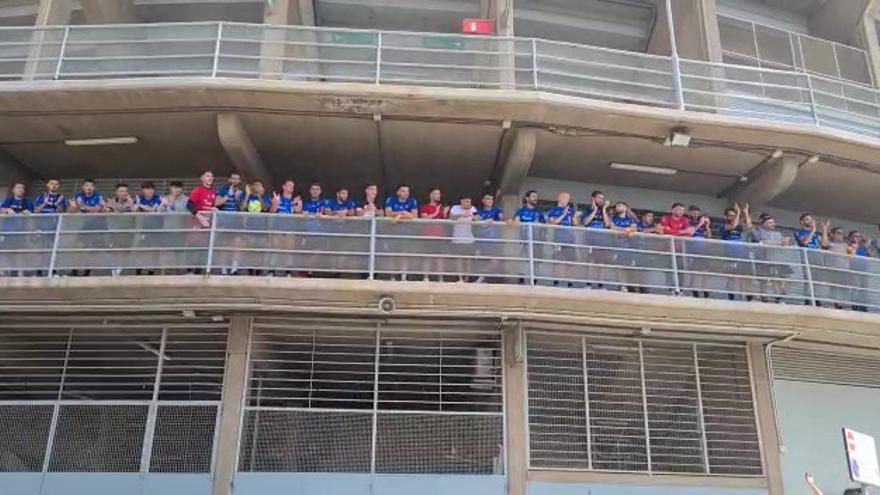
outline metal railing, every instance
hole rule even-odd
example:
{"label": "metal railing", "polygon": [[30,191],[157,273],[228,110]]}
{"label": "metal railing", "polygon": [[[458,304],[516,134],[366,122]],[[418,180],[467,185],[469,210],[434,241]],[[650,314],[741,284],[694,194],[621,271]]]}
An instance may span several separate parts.
{"label": "metal railing", "polygon": [[185,77],[272,79],[296,82],[360,83],[536,91],[587,98],[722,114],[753,119],[791,122],[839,129],[880,137],[880,92],[872,87],[804,72],[705,62],[531,38],[477,36],[217,22],[44,27],[0,27],[0,83],[13,81]]}
{"label": "metal railing", "polygon": [[202,227],[189,214],[83,214],[0,216],[0,272],[7,276],[173,274],[177,273],[291,275],[306,274],[380,278],[480,281],[580,288],[588,287],[665,294],[691,293],[700,296],[853,307],[880,311],[880,260],[791,247],[638,234],[627,236],[616,232],[532,224],[518,225],[441,221],[394,221],[382,218],[314,218],[286,215],[216,212],[208,228]]}

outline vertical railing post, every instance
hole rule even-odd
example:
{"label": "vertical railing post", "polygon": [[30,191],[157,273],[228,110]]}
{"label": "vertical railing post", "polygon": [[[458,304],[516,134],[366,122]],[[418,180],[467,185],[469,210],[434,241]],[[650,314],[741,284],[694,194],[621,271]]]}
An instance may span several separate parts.
{"label": "vertical railing post", "polygon": [[817,303],[815,289],[812,273],[811,264],[809,260],[809,253],[808,249],[804,248],[799,248],[802,254],[803,258],[805,275],[806,275],[808,285],[808,289],[810,300],[812,306],[817,306]]}
{"label": "vertical railing post", "polygon": [[528,248],[529,276],[530,285],[535,287],[536,283],[535,271],[534,248],[534,225],[530,222],[527,226]]}
{"label": "vertical railing post", "polygon": [[157,357],[156,375],[154,381],[151,402],[149,406],[141,457],[140,474],[142,477],[149,473],[150,467],[158,413],[158,401],[163,369],[168,333],[168,328],[163,326]]}
{"label": "vertical railing post", "polygon": [[59,80],[62,68],[64,55],[65,53],[69,37],[70,30],[70,26],[66,26],[64,29],[64,32],[62,40],[59,51],[57,64],[55,69],[54,80]]}
{"label": "vertical railing post", "polygon": [[640,370],[641,394],[643,409],[643,416],[645,435],[647,466],[647,473],[651,474],[653,471],[651,441],[649,411],[646,384],[645,363],[643,343],[640,339],[638,342],[638,351]]}
{"label": "vertical railing post", "polygon": [[538,63],[537,46],[537,42],[536,38],[531,38],[532,58],[532,69],[533,89],[537,92],[539,87],[538,80]]}
{"label": "vertical railing post", "polygon": [[375,217],[372,217],[370,221],[369,248],[368,275],[368,280],[374,280],[375,278],[376,245],[377,221]]}
{"label": "vertical railing post", "polygon": [[672,271],[673,285],[674,293],[677,295],[681,293],[679,278],[679,273],[677,256],[677,252],[675,242],[675,237],[669,236],[670,245],[670,249],[672,265]]}
{"label": "vertical railing post", "polygon": [[54,273],[57,260],[57,254],[61,233],[62,223],[64,216],[63,214],[59,214],[54,233],[53,243],[48,266],[47,277],[51,278]]}
{"label": "vertical railing post", "polygon": [[383,39],[382,32],[377,32],[376,55],[375,80],[375,85],[379,85],[381,80],[381,69],[382,57]]}
{"label": "vertical railing post", "polygon": [[209,275],[213,265],[213,258],[215,246],[216,228],[216,223],[218,222],[219,212],[215,212],[210,218],[210,227],[208,249],[206,260],[206,269],[205,276]]}
{"label": "vertical railing post", "polygon": [[667,25],[669,33],[671,58],[676,108],[684,111],[685,107],[684,92],[681,69],[681,65],[677,47],[671,0],[666,0],[666,15]]}
{"label": "vertical railing post", "polygon": [[214,51],[211,77],[216,79],[217,75],[219,66],[219,59],[221,46],[221,42],[223,33],[223,22],[218,22],[217,36],[215,44]]}
{"label": "vertical railing post", "polygon": [[699,423],[701,438],[701,444],[703,457],[704,469],[704,474],[711,474],[711,465],[709,457],[709,450],[707,438],[706,425],[702,391],[702,384],[700,372],[699,358],[697,344],[692,344],[692,349],[694,368],[695,385],[697,394],[697,400],[699,419]]}
{"label": "vertical railing post", "polygon": [[808,74],[804,74],[805,79],[806,78],[810,109],[814,125],[819,126],[821,125],[818,110],[816,103],[814,89],[812,83],[812,77]]}

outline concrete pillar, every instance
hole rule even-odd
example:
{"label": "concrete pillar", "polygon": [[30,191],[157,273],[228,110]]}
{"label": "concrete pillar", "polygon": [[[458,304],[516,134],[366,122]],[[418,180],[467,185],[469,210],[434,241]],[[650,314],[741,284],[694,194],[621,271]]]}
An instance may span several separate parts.
{"label": "concrete pillar", "polygon": [[804,160],[800,157],[788,155],[784,155],[775,159],[771,158],[761,166],[757,167],[749,177],[748,182],[736,184],[728,196],[732,202],[747,203],[755,209],[766,204],[789,188],[797,178],[798,172]]}
{"label": "concrete pillar", "polygon": [[[681,58],[716,62],[722,62],[720,35],[717,20],[717,11],[716,0],[672,0],[672,6],[677,48]],[[670,55],[669,33],[666,15],[665,0],[657,0],[656,4],[657,18],[654,29],[648,43],[648,52],[653,54]]]}
{"label": "concrete pillar", "polygon": [[217,435],[216,458],[212,487],[212,495],[232,495],[234,477],[237,467],[238,447],[241,430],[241,419],[247,382],[247,355],[252,319],[244,316],[236,316],[231,319],[227,350],[226,365],[220,411],[219,431]]}
{"label": "concrete pillar", "polygon": [[878,38],[877,21],[874,14],[866,15],[862,18],[860,38],[860,45],[868,52],[869,68],[872,73],[872,78],[875,87],[880,87],[880,38]]}
{"label": "concrete pillar", "polygon": [[758,423],[759,435],[761,442],[765,474],[770,495],[784,495],[781,455],[773,398],[772,387],[764,345],[757,343],[749,343],[747,349],[752,369],[752,376],[754,383],[755,397],[754,397]]}
{"label": "concrete pillar", "polygon": [[504,144],[507,151],[502,156],[501,166],[496,175],[494,183],[498,184],[498,202],[509,218],[520,206],[520,199],[521,188],[533,161],[536,149],[538,130],[533,128],[524,128],[509,131],[507,137],[508,142]]}
{"label": "concrete pillar", "polygon": [[133,0],[78,0],[87,24],[135,23],[137,20],[133,4]]}
{"label": "concrete pillar", "polygon": [[287,72],[298,74],[318,75],[318,64],[314,63],[290,61],[285,62],[284,58],[313,60],[317,58],[317,50],[315,46],[292,45],[283,44],[290,41],[315,43],[315,33],[304,30],[283,29],[284,26],[303,26],[308,27],[315,26],[316,20],[313,0],[276,0],[266,6],[264,13],[264,23],[278,28],[265,28],[261,50],[260,71],[264,78],[279,79]]}
{"label": "concrete pillar", "polygon": [[526,435],[527,429],[527,418],[524,406],[526,390],[526,371],[523,357],[525,352],[525,337],[522,323],[506,325],[503,336],[504,348],[505,386],[507,431],[506,443],[508,460],[508,486],[507,495],[525,495],[527,491],[527,464],[526,453],[528,440]]}
{"label": "concrete pillar", "polygon": [[49,29],[38,29],[50,26],[63,26],[69,24],[73,8],[73,0],[40,0],[38,5],[35,26],[37,28],[31,38],[31,45],[28,51],[28,56],[23,75],[23,80],[44,79],[50,79],[54,77],[63,38],[64,30],[59,28]]}
{"label": "concrete pillar", "polygon": [[[496,66],[503,70],[486,73],[481,79],[494,84],[490,87],[501,89],[515,89],[515,58],[512,54],[516,47],[515,42],[504,40],[490,42],[486,50],[501,52],[498,56],[487,61],[489,66]],[[496,35],[500,37],[510,37],[514,36],[513,0],[481,0],[481,17],[495,21]]]}
{"label": "concrete pillar", "polygon": [[219,140],[230,159],[238,171],[248,178],[258,178],[269,188],[275,183],[272,174],[263,161],[257,149],[237,115],[228,113],[217,114],[217,124]]}

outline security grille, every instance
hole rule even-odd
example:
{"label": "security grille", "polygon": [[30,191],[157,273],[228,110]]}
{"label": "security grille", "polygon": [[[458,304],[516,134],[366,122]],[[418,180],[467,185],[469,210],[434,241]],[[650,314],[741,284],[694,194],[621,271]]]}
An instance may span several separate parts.
{"label": "security grille", "polygon": [[753,406],[749,363],[743,347],[616,338],[585,337],[537,332],[527,332],[527,353],[529,437],[529,465],[534,468],[724,475],[762,475],[762,465]]}
{"label": "security grille", "polygon": [[503,422],[501,334],[496,328],[475,323],[439,322],[256,318],[250,342],[247,401],[239,460],[239,471],[426,473],[451,473],[470,474],[503,472]]}
{"label": "security grille", "polygon": [[224,373],[228,323],[196,319],[73,318],[65,320],[19,318],[15,324],[0,325],[0,470],[36,472],[210,472],[218,409]]}
{"label": "security grille", "polygon": [[880,367],[880,358],[861,354],[850,354],[817,350],[774,347],[771,354],[774,380],[781,380],[843,385],[880,389],[880,375],[877,371]]}

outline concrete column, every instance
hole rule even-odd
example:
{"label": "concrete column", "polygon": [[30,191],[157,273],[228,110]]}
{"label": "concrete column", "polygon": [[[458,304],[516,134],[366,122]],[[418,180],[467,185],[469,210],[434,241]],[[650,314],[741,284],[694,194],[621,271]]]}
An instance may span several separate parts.
{"label": "concrete column", "polygon": [[876,87],[880,87],[880,39],[878,39],[877,21],[873,15],[865,15],[862,20],[860,37],[861,45],[868,53],[869,64],[869,68],[872,72],[874,85]]}
{"label": "concrete column", "polygon": [[[722,62],[720,35],[718,27],[716,0],[673,0],[672,4],[677,48],[681,58],[717,62]],[[655,54],[670,55],[669,33],[666,15],[665,0],[656,0],[657,19],[651,38],[649,39],[647,52]]]}
{"label": "concrete column", "polygon": [[764,345],[757,343],[749,343],[747,349],[752,368],[755,394],[754,398],[760,439],[761,439],[764,468],[770,495],[784,495],[780,449],[773,401],[772,386],[766,358]]}
{"label": "concrete column", "polygon": [[732,202],[748,203],[752,207],[757,208],[767,204],[774,198],[788,189],[796,179],[800,168],[804,161],[801,157],[788,155],[784,155],[778,158],[770,158],[750,173],[748,182],[736,184],[728,196]]}
{"label": "concrete column", "polygon": [[[486,74],[482,79],[497,84],[492,87],[503,89],[515,89],[515,56],[511,55],[516,47],[515,42],[503,40],[491,42],[488,47],[488,51],[497,51],[502,53],[488,62],[490,66],[496,66],[502,69],[496,73]],[[495,21],[496,35],[500,37],[510,37],[514,36],[513,0],[481,0],[481,17]]]}
{"label": "concrete column", "polygon": [[231,319],[227,350],[226,365],[220,411],[219,431],[217,435],[216,458],[212,490],[212,495],[232,495],[234,476],[237,468],[238,448],[241,431],[241,417],[243,413],[243,403],[247,382],[247,355],[252,319],[244,316],[236,316]]}
{"label": "concrete column", "polygon": [[[44,79],[51,79],[54,74],[60,52],[63,35],[63,29],[37,29],[32,36],[23,76],[23,80]],[[63,26],[69,24],[73,8],[73,0],[39,0],[35,28],[44,28],[48,26]]]}
{"label": "concrete column", "polygon": [[506,444],[508,460],[508,470],[507,474],[508,484],[507,495],[525,495],[527,491],[527,464],[526,454],[528,438],[526,437],[527,427],[527,419],[524,406],[526,397],[526,371],[524,362],[525,344],[525,337],[522,322],[506,325],[503,333],[505,358],[504,363],[507,431]]}
{"label": "concrete column", "polygon": [[313,0],[275,0],[271,5],[267,4],[264,13],[264,23],[278,28],[265,28],[263,37],[264,41],[261,49],[260,72],[264,78],[279,79],[284,75],[286,66],[289,72],[296,74],[310,74],[318,75],[317,71],[318,65],[313,63],[291,61],[286,63],[282,58],[301,59],[317,59],[318,50],[313,46],[293,45],[289,46],[283,43],[290,41],[315,43],[315,33],[303,30],[282,29],[286,26],[315,26],[316,20]]}
{"label": "concrete column", "polygon": [[218,134],[220,142],[236,169],[247,177],[260,179],[269,190],[274,182],[272,174],[261,158],[260,154],[240,120],[236,114],[222,113],[217,115]]}
{"label": "concrete column", "polygon": [[133,4],[133,0],[78,0],[87,24],[135,23],[137,20]]}
{"label": "concrete column", "polygon": [[538,129],[531,128],[509,130],[507,137],[507,142],[503,144],[507,151],[502,156],[501,167],[496,174],[496,178],[493,182],[498,184],[498,201],[508,217],[519,208],[521,188],[533,161],[536,149]]}

